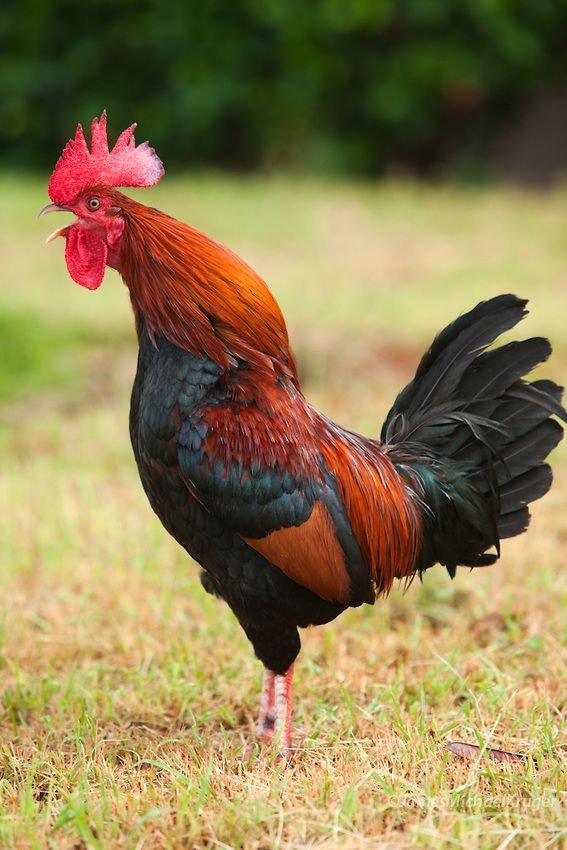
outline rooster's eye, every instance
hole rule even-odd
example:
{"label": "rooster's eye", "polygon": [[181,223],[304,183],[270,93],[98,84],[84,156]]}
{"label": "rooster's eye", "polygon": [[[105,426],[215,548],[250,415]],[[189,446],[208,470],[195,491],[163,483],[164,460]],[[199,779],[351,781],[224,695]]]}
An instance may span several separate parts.
{"label": "rooster's eye", "polygon": [[88,206],[91,210],[95,210],[99,208],[101,203],[99,199],[95,197],[91,197],[88,202]]}

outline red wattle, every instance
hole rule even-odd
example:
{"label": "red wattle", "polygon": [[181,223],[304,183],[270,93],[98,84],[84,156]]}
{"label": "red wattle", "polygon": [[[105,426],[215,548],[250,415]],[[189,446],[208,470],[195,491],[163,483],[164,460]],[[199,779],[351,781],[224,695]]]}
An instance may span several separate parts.
{"label": "red wattle", "polygon": [[92,230],[87,229],[77,226],[72,226],[67,234],[65,256],[69,273],[73,280],[89,290],[94,290],[99,287],[103,279],[108,255],[108,251],[105,241]]}

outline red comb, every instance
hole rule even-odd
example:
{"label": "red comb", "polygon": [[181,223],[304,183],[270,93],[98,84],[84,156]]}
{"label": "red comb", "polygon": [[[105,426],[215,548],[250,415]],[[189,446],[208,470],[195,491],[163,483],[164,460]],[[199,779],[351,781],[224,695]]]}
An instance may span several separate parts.
{"label": "red comb", "polygon": [[81,124],[77,126],[75,137],[68,142],[56,166],[49,183],[49,195],[54,203],[61,204],[72,202],[86,188],[91,185],[109,187],[149,187],[158,182],[164,173],[162,162],[146,141],[136,147],[134,137],[135,123],[122,132],[112,150],[109,152],[106,129],[106,112],[102,113],[100,120],[94,117],[91,130],[92,137],[91,152],[88,148]]}

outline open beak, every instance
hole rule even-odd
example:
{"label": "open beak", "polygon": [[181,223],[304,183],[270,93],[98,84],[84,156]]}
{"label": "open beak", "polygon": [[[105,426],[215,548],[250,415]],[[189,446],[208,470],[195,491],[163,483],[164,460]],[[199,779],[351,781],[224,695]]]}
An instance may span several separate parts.
{"label": "open beak", "polygon": [[[43,208],[38,215],[38,219],[51,212],[74,212],[69,208],[52,203],[50,203]],[[47,238],[45,244],[48,244],[60,236],[66,237],[72,225],[67,224],[60,227],[53,231]]]}

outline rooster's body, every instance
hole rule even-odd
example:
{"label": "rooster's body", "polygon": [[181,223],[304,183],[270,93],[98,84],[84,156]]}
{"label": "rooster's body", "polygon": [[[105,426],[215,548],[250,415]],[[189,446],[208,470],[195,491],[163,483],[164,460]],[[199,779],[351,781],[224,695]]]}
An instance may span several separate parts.
{"label": "rooster's body", "polygon": [[453,576],[457,565],[484,566],[497,560],[500,540],[523,532],[529,521],[528,503],[544,495],[552,481],[545,458],[562,437],[562,428],[550,415],[565,417],[559,387],[549,381],[523,382],[522,377],[551,353],[546,339],[532,339],[485,351],[501,333],[510,329],[525,315],[525,302],[509,294],[484,302],[440,333],[420,364],[414,379],[399,395],[386,420],[380,442],[345,431],[311,407],[302,394],[282,315],[263,281],[237,256],[198,232],[113,190],[114,185],[146,185],[160,176],[127,182],[122,172],[97,184],[94,140],[91,179],[74,195],[66,188],[78,141],[53,175],[50,193],[60,208],[73,209],[80,221],[59,231],[67,240],[67,263],[75,280],[96,289],[107,263],[117,269],[128,286],[134,310],[140,348],[130,414],[131,439],[143,486],[162,524],[202,567],[204,588],[225,600],[234,612],[266,669],[260,732],[269,740],[280,725],[284,750],[289,746],[291,671],[300,647],[298,628],[328,622],[349,606],[357,606],[390,589],[394,578],[407,579],[441,562]]}

